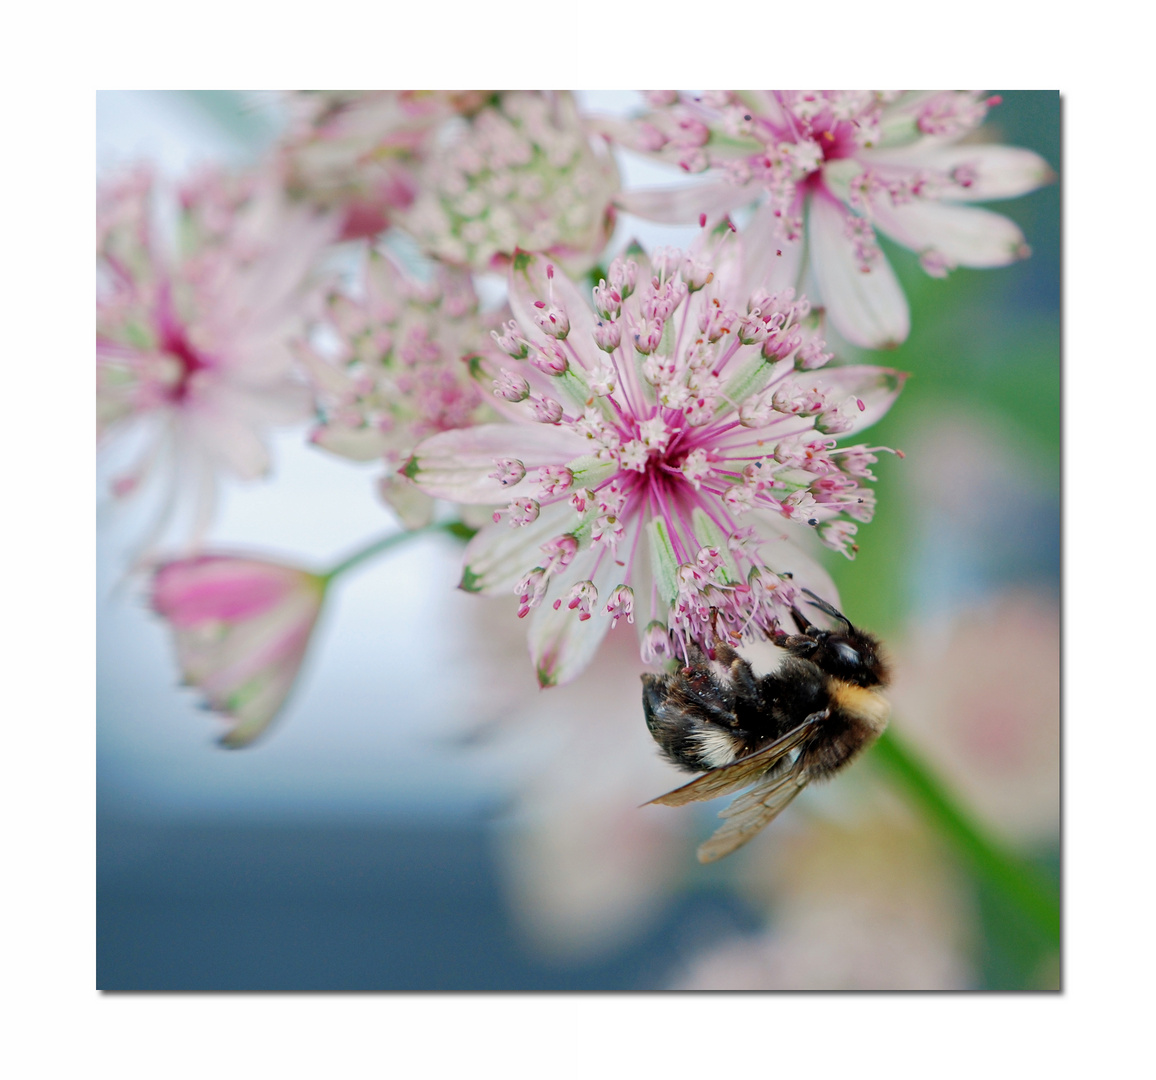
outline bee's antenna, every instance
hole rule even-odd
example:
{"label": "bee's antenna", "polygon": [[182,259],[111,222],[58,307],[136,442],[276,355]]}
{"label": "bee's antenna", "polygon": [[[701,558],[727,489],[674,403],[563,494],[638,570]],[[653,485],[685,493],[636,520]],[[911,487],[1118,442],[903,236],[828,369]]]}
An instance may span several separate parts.
{"label": "bee's antenna", "polygon": [[809,589],[805,588],[801,591],[812,598],[808,603],[829,615],[845,623],[849,630],[855,629],[849,619],[829,603],[818,596]]}

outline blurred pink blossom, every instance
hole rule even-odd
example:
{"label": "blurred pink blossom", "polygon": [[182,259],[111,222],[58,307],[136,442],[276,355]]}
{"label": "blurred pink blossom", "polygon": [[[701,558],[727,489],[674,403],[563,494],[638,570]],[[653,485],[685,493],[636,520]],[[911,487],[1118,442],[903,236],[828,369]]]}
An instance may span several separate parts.
{"label": "blurred pink blossom", "polygon": [[516,625],[494,600],[472,604],[468,624],[476,713],[495,717],[475,741],[478,767],[505,779],[512,798],[497,835],[508,895],[519,923],[539,948],[552,955],[590,957],[609,952],[645,929],[668,902],[672,891],[692,863],[691,818],[638,804],[669,781],[671,767],[661,759],[642,721],[639,695],[642,666],[629,638],[607,641],[592,664],[587,680],[551,691],[548,711],[532,676],[510,667],[522,644]]}
{"label": "blurred pink blossom", "polygon": [[451,117],[478,110],[490,95],[483,91],[409,91],[308,91],[289,94],[290,129],[279,149],[287,172],[289,192],[327,210],[340,211],[342,239],[371,236],[385,229],[397,214],[411,206],[419,190],[418,171],[433,147],[439,126]]}
{"label": "blurred pink blossom", "polygon": [[771,909],[770,927],[761,933],[718,944],[691,958],[674,980],[675,988],[698,990],[858,991],[875,990],[963,990],[975,982],[967,959],[974,915],[965,899],[966,890],[929,836],[900,813],[863,808],[860,820],[848,826],[813,819],[806,827],[780,832],[774,849],[748,861],[742,890]]}
{"label": "blurred pink blossom", "polygon": [[767,288],[801,287],[826,308],[834,326],[849,342],[873,349],[898,345],[909,333],[909,310],[901,288],[876,240],[876,230],[918,253],[925,272],[941,278],[954,266],[991,267],[1006,265],[1030,253],[1018,226],[1005,217],[968,204],[1020,196],[1050,181],[1053,174],[1044,160],[1029,150],[974,142],[970,138],[999,98],[985,98],[977,91],[718,91],[696,95],[656,91],[647,95],[651,109],[636,120],[600,119],[597,128],[627,147],[677,165],[690,175],[714,171],[706,184],[626,192],[617,201],[620,208],[657,221],[691,223],[704,212],[711,220],[757,200],[761,205],[745,229],[751,242],[764,247],[772,273]]}
{"label": "blurred pink blossom", "polygon": [[324,599],[327,579],[295,567],[249,557],[209,554],[163,564],[154,575],[152,597],[153,609],[170,623],[184,680],[204,692],[207,705],[234,724],[219,742],[230,749],[246,746],[261,734],[281,708],[296,679]]}
{"label": "blurred pink blossom", "polygon": [[334,235],[334,221],[285,204],[275,176],[204,172],[178,189],[175,227],[166,230],[165,204],[152,173],[142,168],[101,187],[97,198],[97,411],[99,436],[103,441],[135,431],[145,445],[136,462],[113,486],[118,497],[137,491],[153,476],[168,497],[150,543],[163,533],[179,500],[195,504],[194,544],[212,517],[216,476],[225,471],[248,480],[265,474],[271,465],[263,437],[269,427],[304,419],[311,403],[308,390],[296,376],[288,341],[306,314],[314,261]]}
{"label": "blurred pink blossom", "polygon": [[505,506],[467,548],[462,588],[492,594],[513,591],[520,599],[520,617],[534,612],[529,631],[531,653],[542,686],[567,682],[583,669],[607,631],[623,618],[638,625],[646,661],[712,647],[716,635],[769,637],[803,585],[834,600],[831,578],[795,543],[812,535],[850,556],[854,521],[869,521],[874,506],[864,465],[878,448],[837,447],[838,438],[861,430],[885,414],[903,384],[901,373],[873,366],[818,369],[828,360],[806,301],[789,291],[771,297],[751,279],[737,239],[725,228],[689,254],[661,249],[649,259],[637,249],[611,263],[609,278],[594,289],[594,311],[567,277],[544,257],[519,253],[510,272],[510,302],[515,318],[497,339],[505,364],[486,368],[495,406],[508,421],[447,432],[424,441],[402,471],[427,494],[466,504]]}
{"label": "blurred pink blossom", "polygon": [[547,252],[560,264],[579,274],[593,265],[609,238],[614,222],[613,198],[619,188],[618,170],[603,140],[592,133],[579,114],[571,94],[564,91],[506,92],[455,128],[447,129],[447,144],[430,157],[420,177],[419,194],[411,210],[398,220],[435,258],[479,271],[504,267],[517,248]]}
{"label": "blurred pink blossom", "polygon": [[1058,605],[1046,596],[1021,588],[998,595],[895,642],[894,704],[905,734],[928,758],[937,773],[994,832],[1018,843],[1052,844],[1058,840],[1060,823],[1060,618]]}
{"label": "blurred pink blossom", "polygon": [[433,280],[423,285],[401,270],[389,256],[370,249],[354,292],[332,292],[309,343],[300,345],[301,358],[314,388],[320,418],[311,435],[312,442],[332,453],[358,462],[384,459],[388,467],[379,490],[409,528],[429,522],[433,501],[396,475],[398,465],[424,437],[493,417],[467,368],[468,359],[493,345],[487,333],[497,317],[483,318],[468,274],[452,267],[439,267]]}

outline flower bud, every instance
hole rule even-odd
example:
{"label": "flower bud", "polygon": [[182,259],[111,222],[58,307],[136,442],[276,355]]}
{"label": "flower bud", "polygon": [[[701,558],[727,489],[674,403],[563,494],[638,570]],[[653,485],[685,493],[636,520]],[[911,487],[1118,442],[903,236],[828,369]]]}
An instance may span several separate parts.
{"label": "flower bud", "polygon": [[618,347],[621,341],[621,325],[617,322],[599,319],[593,331],[594,338],[599,348],[606,352],[612,352]]}
{"label": "flower bud", "polygon": [[491,331],[491,335],[501,350],[514,359],[522,359],[526,357],[528,349],[528,344],[522,336],[517,322],[511,320],[503,325],[503,332],[500,336],[497,331]]}
{"label": "flower bud", "polygon": [[608,271],[611,285],[624,300],[634,292],[637,280],[638,268],[636,263],[632,260],[624,260],[620,255],[612,261]]}
{"label": "flower bud", "polygon": [[555,342],[549,342],[544,346],[533,345],[529,359],[531,364],[536,368],[546,374],[557,377],[565,374],[569,366],[568,358],[562,348]]}
{"label": "flower bud", "polygon": [[642,655],[645,662],[650,663],[657,663],[675,656],[667,626],[661,621],[653,620],[647,626],[643,634]]}
{"label": "flower bud", "polygon": [[607,319],[616,318],[622,307],[622,296],[613,286],[608,286],[603,278],[593,290],[593,297],[595,309],[602,318]]}
{"label": "flower bud", "polygon": [[633,612],[634,602],[633,590],[624,584],[616,587],[612,593],[603,612],[611,617],[615,626],[621,617],[625,616],[630,623],[634,622]]}
{"label": "flower bud", "polygon": [[494,380],[494,394],[510,402],[519,402],[524,400],[529,396],[530,390],[528,382],[522,377],[503,368],[500,372],[499,378]]}
{"label": "flower bud", "polygon": [[[571,610],[578,610],[580,621],[585,621],[591,618],[592,614],[591,607],[597,603],[598,594],[597,589],[591,581],[587,580],[574,585],[567,595],[569,601],[567,606]],[[559,600],[556,605],[560,604]]]}
{"label": "flower bud", "polygon": [[536,421],[553,424],[560,422],[564,414],[563,406],[558,401],[542,395],[530,394],[529,399]]}
{"label": "flower bud", "polygon": [[496,480],[503,486],[512,486],[520,482],[526,474],[526,469],[523,463],[517,459],[507,458],[495,459],[496,471],[487,475]]}
{"label": "flower bud", "polygon": [[570,469],[564,466],[545,466],[538,469],[536,476],[543,495],[552,496],[567,490],[573,484],[573,474]]}
{"label": "flower bud", "polygon": [[534,303],[535,310],[533,317],[537,326],[547,334],[557,339],[565,339],[569,332],[570,326],[568,317],[564,309],[560,306],[548,306],[541,300]]}

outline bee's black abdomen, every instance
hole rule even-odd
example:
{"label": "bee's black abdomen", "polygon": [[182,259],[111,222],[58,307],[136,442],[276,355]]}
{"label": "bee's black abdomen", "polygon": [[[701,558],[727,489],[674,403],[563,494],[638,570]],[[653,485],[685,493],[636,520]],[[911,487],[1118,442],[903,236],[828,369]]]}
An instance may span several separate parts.
{"label": "bee's black abdomen", "polygon": [[693,771],[702,771],[706,766],[701,763],[697,731],[704,721],[694,713],[698,711],[686,702],[682,677],[678,675],[662,675],[644,674],[642,678],[644,713],[648,729],[666,758],[681,768]]}

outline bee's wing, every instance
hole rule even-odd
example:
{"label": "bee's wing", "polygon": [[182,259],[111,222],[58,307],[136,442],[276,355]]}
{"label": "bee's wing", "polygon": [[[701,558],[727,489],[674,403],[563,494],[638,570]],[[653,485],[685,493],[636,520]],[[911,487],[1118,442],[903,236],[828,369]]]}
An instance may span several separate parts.
{"label": "bee's wing", "polygon": [[735,762],[710,770],[692,781],[647,803],[674,806],[681,806],[691,802],[707,800],[736,791],[767,772],[788,753],[800,745],[810,733],[814,725],[808,720],[774,742]]}
{"label": "bee's wing", "polygon": [[700,863],[710,863],[728,855],[751,839],[777,816],[805,787],[811,777],[800,760],[784,772],[768,776],[733,801],[719,816],[728,819],[713,835],[698,848],[697,856]]}

